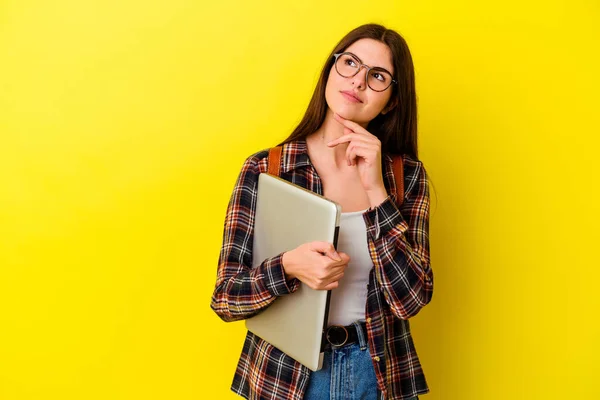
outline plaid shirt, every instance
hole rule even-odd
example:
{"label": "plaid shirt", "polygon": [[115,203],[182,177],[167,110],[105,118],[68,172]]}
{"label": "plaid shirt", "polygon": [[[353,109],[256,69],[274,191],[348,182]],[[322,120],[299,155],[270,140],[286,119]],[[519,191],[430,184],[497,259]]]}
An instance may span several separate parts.
{"label": "plaid shirt", "polygon": [[[365,313],[369,347],[379,387],[385,400],[407,399],[429,391],[414,345],[408,319],[418,313],[431,300],[433,291],[433,275],[430,263],[428,230],[430,201],[427,175],[422,163],[404,154],[405,199],[399,210],[395,202],[396,185],[394,180],[391,157],[385,152],[382,156],[382,170],[385,187],[390,195],[379,205],[364,212],[363,217],[367,227],[368,244],[373,265],[369,275],[368,291]],[[242,320],[257,314],[278,298],[298,290],[300,280],[286,278],[281,259],[282,254],[265,260],[260,266],[251,269],[254,219],[258,175],[267,171],[268,149],[246,158],[231,197],[226,214],[223,239],[218,266],[216,286],[211,300],[211,307],[220,318],[227,322]],[[232,384],[231,390],[247,399],[302,399],[312,371],[248,330]],[[306,141],[301,140],[282,145],[281,178],[322,195],[322,183],[308,157]]]}

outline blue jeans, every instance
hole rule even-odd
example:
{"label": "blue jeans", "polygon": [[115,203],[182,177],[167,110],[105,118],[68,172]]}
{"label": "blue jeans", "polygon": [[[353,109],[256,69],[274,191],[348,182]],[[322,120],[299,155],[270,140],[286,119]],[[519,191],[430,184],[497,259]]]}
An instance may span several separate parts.
{"label": "blue jeans", "polygon": [[[367,339],[361,329],[357,329],[359,342],[325,351],[322,370],[312,371],[305,394],[304,400],[383,400],[383,396],[377,385],[374,367],[368,346]],[[359,325],[359,321],[355,321],[353,325]]]}

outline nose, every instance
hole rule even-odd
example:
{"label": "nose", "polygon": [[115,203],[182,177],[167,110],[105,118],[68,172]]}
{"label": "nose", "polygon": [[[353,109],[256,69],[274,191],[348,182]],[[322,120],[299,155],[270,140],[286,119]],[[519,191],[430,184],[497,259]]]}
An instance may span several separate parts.
{"label": "nose", "polygon": [[360,67],[359,65],[359,70],[356,75],[352,78],[353,82],[352,83],[358,87],[360,89],[365,89],[366,87],[367,72],[367,68],[365,66],[361,65]]}

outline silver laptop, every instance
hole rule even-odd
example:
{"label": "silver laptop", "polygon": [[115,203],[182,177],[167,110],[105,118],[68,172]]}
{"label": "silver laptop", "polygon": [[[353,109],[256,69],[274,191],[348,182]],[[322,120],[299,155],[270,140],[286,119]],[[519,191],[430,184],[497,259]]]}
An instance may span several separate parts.
{"label": "silver laptop", "polygon": [[[284,251],[292,250],[302,244],[313,241],[325,241],[337,246],[341,206],[317,194],[272,175],[263,173],[259,175],[253,246],[253,267],[260,265],[266,258],[275,256]],[[332,292],[328,290],[314,290],[302,282],[296,292],[279,297],[265,309],[255,316],[245,320],[247,329],[304,365],[314,371],[321,369],[323,362],[323,350],[322,335],[328,321],[329,301]]]}

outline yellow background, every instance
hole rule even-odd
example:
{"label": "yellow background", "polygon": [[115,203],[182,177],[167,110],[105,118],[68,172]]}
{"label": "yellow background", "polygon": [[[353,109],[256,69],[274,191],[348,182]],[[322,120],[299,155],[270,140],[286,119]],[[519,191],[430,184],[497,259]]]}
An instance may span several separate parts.
{"label": "yellow background", "polygon": [[302,117],[328,52],[345,33],[362,23],[377,22],[398,30],[409,42],[416,64],[420,123],[420,156],[432,179],[431,251],[436,287],[432,302],[412,322],[415,341],[432,392],[425,399],[600,399],[598,229],[599,40],[598,1],[394,1],[200,2],[189,0],[135,1],[13,0],[0,2],[0,400],[61,399],[236,399],[229,389],[245,332],[243,322],[225,324],[210,309],[226,205],[244,157],[283,140]]}

